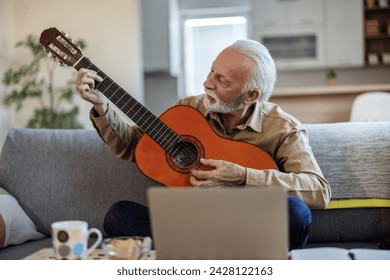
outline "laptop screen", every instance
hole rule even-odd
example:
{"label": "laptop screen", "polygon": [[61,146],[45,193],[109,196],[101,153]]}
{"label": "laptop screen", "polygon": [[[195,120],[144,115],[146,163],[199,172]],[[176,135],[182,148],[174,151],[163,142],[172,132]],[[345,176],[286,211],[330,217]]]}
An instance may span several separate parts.
{"label": "laptop screen", "polygon": [[193,188],[158,188],[148,189],[148,198],[152,227],[153,237],[157,259],[287,259],[288,253],[288,221],[287,192],[283,190],[251,188],[211,188],[207,189]]}

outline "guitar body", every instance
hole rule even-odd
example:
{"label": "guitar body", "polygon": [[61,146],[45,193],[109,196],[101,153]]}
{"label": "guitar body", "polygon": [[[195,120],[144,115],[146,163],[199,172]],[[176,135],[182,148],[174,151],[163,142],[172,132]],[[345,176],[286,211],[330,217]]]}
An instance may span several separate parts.
{"label": "guitar body", "polygon": [[244,142],[226,139],[216,134],[202,114],[197,110],[189,106],[176,106],[169,109],[158,118],[162,121],[188,143],[192,152],[196,147],[196,162],[182,165],[177,163],[181,159],[177,160],[163,149],[151,138],[145,134],[141,137],[136,148],[135,155],[135,160],[140,170],[148,177],[168,187],[182,187],[191,186],[190,181],[190,170],[194,168],[207,170],[198,163],[200,158],[224,160],[238,164],[242,166],[257,169],[277,169],[276,164],[270,156],[255,145]]}

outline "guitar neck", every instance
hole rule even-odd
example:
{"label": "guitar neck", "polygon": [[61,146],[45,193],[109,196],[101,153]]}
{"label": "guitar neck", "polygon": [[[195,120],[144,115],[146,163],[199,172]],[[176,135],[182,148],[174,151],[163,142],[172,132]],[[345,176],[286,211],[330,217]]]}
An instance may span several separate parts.
{"label": "guitar neck", "polygon": [[86,57],[82,57],[80,61],[75,65],[73,67],[77,70],[84,68],[96,71],[99,76],[103,78],[102,82],[96,82],[95,87],[97,89],[107,97],[111,102],[140,127],[142,131],[148,135],[167,152],[171,153],[174,146],[181,140],[180,137],[167,126],[145,107],[134,98],[116,83],[107,75],[95,65]]}

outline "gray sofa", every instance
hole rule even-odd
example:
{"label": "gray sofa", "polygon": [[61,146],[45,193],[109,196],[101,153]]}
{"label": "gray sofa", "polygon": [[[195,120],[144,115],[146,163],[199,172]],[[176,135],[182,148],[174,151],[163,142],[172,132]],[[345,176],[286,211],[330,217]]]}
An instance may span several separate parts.
{"label": "gray sofa", "polygon": [[[146,191],[149,186],[157,186],[157,183],[143,176],[134,163],[130,163],[118,158],[106,148],[96,132],[91,130],[57,130],[11,129],[3,146],[0,159],[0,183],[9,194],[16,198],[22,208],[36,226],[38,232],[45,234],[45,238],[8,246],[0,250],[0,259],[21,259],[44,247],[51,247],[50,238],[50,224],[55,221],[69,219],[77,219],[86,220],[90,227],[96,227],[102,230],[103,217],[112,203],[119,200],[131,200],[146,204]],[[317,124],[307,125],[311,146],[320,166],[331,185],[333,194],[332,200],[364,198],[390,198],[390,123],[336,123],[334,124]],[[389,245],[383,240],[390,234],[390,207],[360,207],[350,208],[313,210],[313,222],[307,247],[336,246],[346,248],[377,248]]]}

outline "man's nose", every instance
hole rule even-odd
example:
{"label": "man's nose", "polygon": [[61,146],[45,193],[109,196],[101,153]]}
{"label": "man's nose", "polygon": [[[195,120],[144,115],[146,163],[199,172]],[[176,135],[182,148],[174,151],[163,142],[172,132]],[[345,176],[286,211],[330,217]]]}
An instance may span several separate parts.
{"label": "man's nose", "polygon": [[209,74],[203,84],[204,88],[207,89],[211,89],[211,90],[215,89],[215,85],[212,78],[212,74]]}

